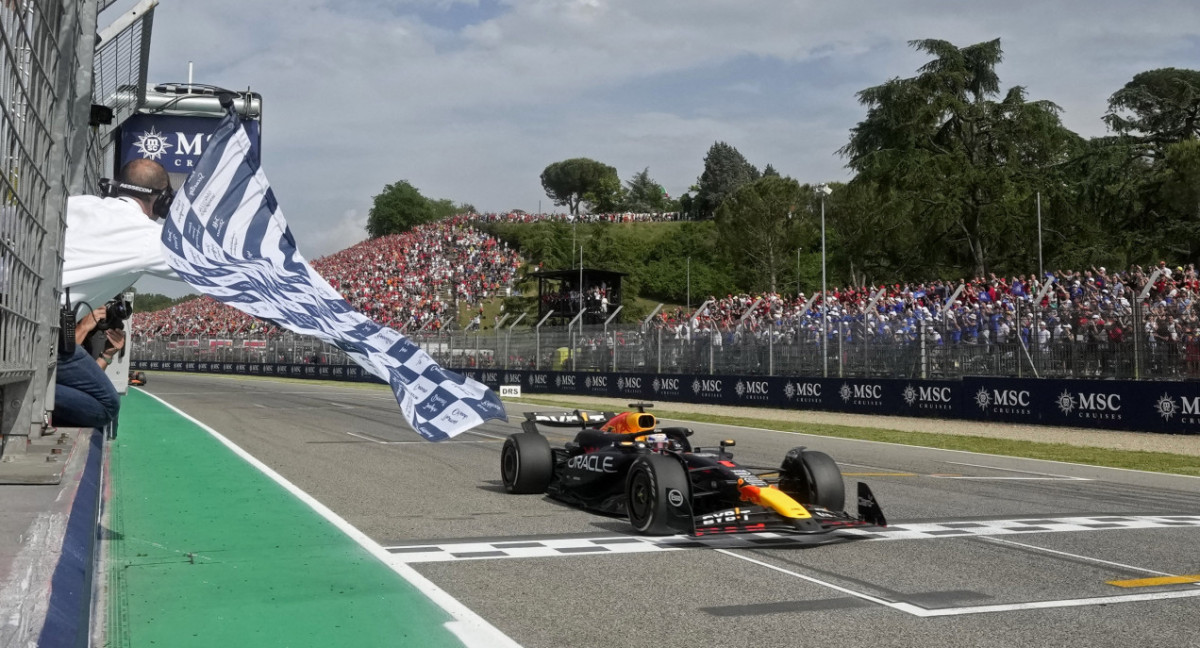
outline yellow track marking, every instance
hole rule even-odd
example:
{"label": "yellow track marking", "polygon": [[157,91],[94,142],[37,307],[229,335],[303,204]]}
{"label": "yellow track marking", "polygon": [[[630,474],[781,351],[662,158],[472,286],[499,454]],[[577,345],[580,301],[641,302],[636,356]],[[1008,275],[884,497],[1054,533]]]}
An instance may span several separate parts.
{"label": "yellow track marking", "polygon": [[1146,587],[1166,585],[1185,584],[1200,583],[1200,575],[1185,575],[1183,576],[1170,576],[1135,579],[1106,581],[1108,584],[1124,588]]}

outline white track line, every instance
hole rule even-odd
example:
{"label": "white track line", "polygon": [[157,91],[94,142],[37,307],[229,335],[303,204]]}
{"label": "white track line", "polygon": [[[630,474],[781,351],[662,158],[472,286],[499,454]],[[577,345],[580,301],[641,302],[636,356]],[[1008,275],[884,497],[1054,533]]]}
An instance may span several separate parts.
{"label": "white track line", "polygon": [[893,608],[923,618],[954,616],[973,614],[1006,612],[1058,608],[1088,606],[1200,597],[1200,589],[1195,590],[1167,591],[1154,593],[1046,601],[937,609],[928,609],[908,603],[896,604]]}
{"label": "white track line", "polygon": [[139,390],[206,431],[228,448],[310,507],[319,515],[341,530],[385,565],[411,584],[456,620],[445,624],[448,630],[458,637],[468,648],[522,648],[517,643],[442,589],[407,565],[395,561],[392,555],[376,542],[324,505],[265,464],[212,428],[157,396],[143,390]]}
{"label": "white track line", "polygon": [[922,618],[957,616],[971,614],[992,613],[1054,608],[1075,607],[1196,597],[1200,596],[1200,589],[1102,597],[1071,599],[949,608],[929,609],[911,603],[890,601],[862,592],[857,591],[726,550],[716,549],[719,553],[760,566],[888,608]]}
{"label": "white track line", "polygon": [[946,461],[945,463],[952,465],[973,467],[999,471],[1035,475],[1046,478],[1050,478],[1073,481],[1092,481],[1092,479],[1032,471],[1005,468],[975,464],[959,462]]}
{"label": "white track line", "polygon": [[994,537],[981,537],[983,541],[1015,546],[1047,553],[1081,560],[1097,564],[1101,564],[1139,572],[1164,576],[1176,576],[1178,575],[1169,573],[1101,559],[1047,548]]}

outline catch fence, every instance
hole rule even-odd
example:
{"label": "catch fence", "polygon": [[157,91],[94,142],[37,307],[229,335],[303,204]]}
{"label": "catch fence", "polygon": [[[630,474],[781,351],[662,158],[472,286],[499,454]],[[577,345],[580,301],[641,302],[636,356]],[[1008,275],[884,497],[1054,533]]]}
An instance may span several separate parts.
{"label": "catch fence", "polygon": [[[144,98],[146,61],[155,0],[145,0],[104,30],[98,29],[99,13],[114,0],[5,0],[0,3],[0,441],[0,455],[22,451],[25,440],[47,431],[46,411],[52,407],[52,389],[58,333],[64,215],[67,196],[93,190],[101,174],[105,149],[117,124],[135,110],[138,97]],[[107,90],[97,91],[97,79],[105,80]],[[118,102],[117,94],[134,98]]]}
{"label": "catch fence", "polygon": [[[670,329],[621,326],[511,330],[462,331],[415,335],[411,338],[443,366],[461,368],[624,373],[951,380],[971,376],[1030,378],[1090,378],[1179,380],[1200,378],[1200,339],[1158,343],[1151,338],[1109,342],[1059,340],[1041,344],[1021,340],[993,343],[977,341],[952,343],[929,327],[922,327],[904,340],[881,340],[851,333],[845,326],[832,326],[828,344],[821,345],[821,335],[791,328],[769,326],[743,335],[727,332],[684,335]],[[337,348],[312,338],[285,333],[268,337],[183,337],[136,339],[136,360],[312,364],[350,364],[350,359]]]}

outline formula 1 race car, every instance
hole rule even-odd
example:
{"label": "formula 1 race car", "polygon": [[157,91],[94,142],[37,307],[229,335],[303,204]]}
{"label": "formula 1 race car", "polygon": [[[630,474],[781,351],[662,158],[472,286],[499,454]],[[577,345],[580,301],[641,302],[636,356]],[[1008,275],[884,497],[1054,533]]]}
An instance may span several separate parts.
{"label": "formula 1 race car", "polygon": [[129,372],[128,384],[134,386],[143,386],[147,383],[146,373],[139,371]]}
{"label": "formula 1 race car", "polygon": [[[558,500],[603,514],[627,516],[636,532],[652,535],[689,534],[695,536],[761,531],[810,534],[866,525],[886,526],[886,519],[867,484],[858,483],[857,517],[844,512],[845,489],[840,469],[829,455],[798,446],[787,453],[779,468],[753,468],[735,463],[729,448],[736,446],[733,440],[721,441],[718,448],[693,447],[688,440],[694,431],[681,427],[658,427],[657,417],[645,411],[649,404],[633,403],[636,410],[622,413],[591,413],[580,411],[558,414],[528,412],[520,433],[510,435],[504,442],[501,454],[502,479],[507,492],[518,494],[546,494]],[[538,425],[580,428],[573,441],[554,449],[538,429]]]}

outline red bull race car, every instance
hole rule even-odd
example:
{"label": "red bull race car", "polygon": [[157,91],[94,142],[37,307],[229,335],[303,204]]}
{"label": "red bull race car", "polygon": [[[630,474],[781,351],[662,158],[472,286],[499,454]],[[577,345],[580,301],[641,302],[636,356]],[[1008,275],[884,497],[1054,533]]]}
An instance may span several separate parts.
{"label": "red bull race car", "polygon": [[[727,439],[714,448],[693,447],[688,439],[694,431],[681,427],[659,427],[655,416],[645,411],[649,404],[633,403],[635,410],[622,413],[592,413],[579,411],[557,414],[528,412],[520,433],[509,435],[501,451],[501,474],[506,491],[516,494],[546,494],[558,500],[595,512],[626,517],[637,532],[650,535],[688,534],[692,536],[767,531],[812,535],[857,526],[886,526],[886,519],[868,485],[858,482],[857,516],[844,512],[845,488],[840,468],[827,454],[798,447],[788,451],[779,468],[757,468],[738,464],[730,451],[735,441]],[[573,441],[560,448],[552,447],[537,426],[580,428]]]}

